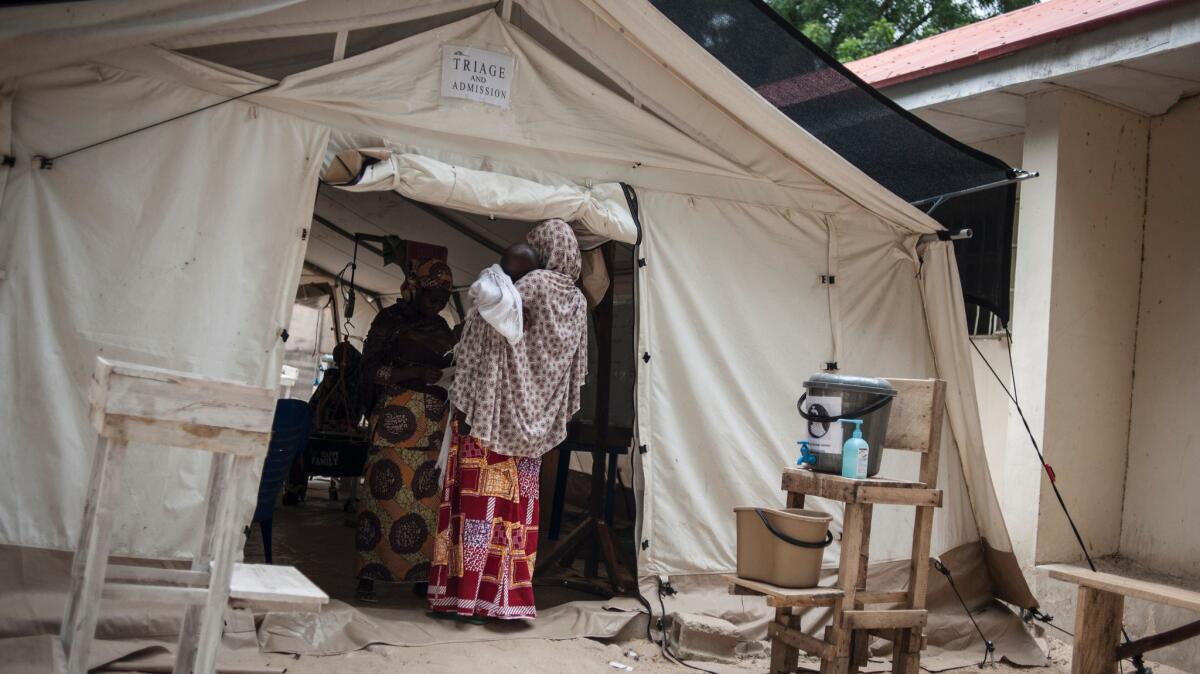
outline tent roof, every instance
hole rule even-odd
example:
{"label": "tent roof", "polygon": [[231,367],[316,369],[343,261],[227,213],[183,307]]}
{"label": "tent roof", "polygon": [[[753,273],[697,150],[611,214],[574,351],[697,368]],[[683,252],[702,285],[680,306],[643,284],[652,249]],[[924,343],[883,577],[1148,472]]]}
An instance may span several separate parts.
{"label": "tent roof", "polygon": [[[502,38],[495,31],[497,21],[484,21],[480,29],[520,51],[549,51],[561,59],[573,53],[573,69],[590,76],[597,86],[580,88],[575,80],[561,82],[568,92],[550,91],[551,95],[580,98],[572,103],[580,116],[558,130],[538,119],[536,133],[543,141],[559,132],[570,144],[530,146],[529,162],[544,162],[539,168],[582,167],[581,173],[558,172],[580,182],[599,177],[664,189],[830,212],[865,209],[894,226],[917,232],[935,231],[937,225],[896,196],[878,188],[871,179],[748,90],[743,81],[704,55],[704,51],[669,23],[649,3],[556,2],[545,0],[515,2],[511,22],[521,31]],[[123,48],[152,42],[173,49],[209,48],[204,57],[277,75],[289,59],[327,47],[332,60],[338,31],[347,31],[347,48],[416,32],[431,35],[433,28],[474,12],[495,17],[494,3],[455,1],[438,3],[367,0],[338,4],[338,10],[320,2],[254,3],[244,0],[235,20],[195,22],[192,17],[163,19],[155,32],[142,34],[125,24],[94,16],[88,35],[106,34],[109,42],[91,49],[75,48],[76,31],[55,28],[62,15],[56,5],[15,15],[11,9],[0,12],[13,28],[0,39],[0,58],[24,47],[54,45],[61,49],[18,60],[22,63],[0,71],[0,77],[61,65],[66,51],[77,61],[94,58],[91,52],[104,52],[103,60],[123,68],[134,67]],[[323,69],[325,77],[353,77],[354,59],[388,59],[390,44],[305,71],[309,83]],[[267,104],[275,96],[287,96],[290,110],[307,92],[287,78],[274,90],[249,98]],[[606,137],[584,128],[592,111],[597,118],[626,117],[632,123]],[[641,171],[590,168],[579,155],[606,158],[609,165],[630,161]],[[187,77],[188,64],[158,56],[161,76]],[[262,79],[230,87],[208,87],[214,94],[232,96],[268,82]],[[532,128],[503,136],[528,146]],[[281,39],[274,55],[263,44],[247,45],[248,40]],[[431,131],[438,115],[429,115],[429,126],[406,124],[410,130]],[[379,109],[387,120],[396,120],[404,110]],[[309,106],[311,120],[324,121],[321,108]],[[264,56],[256,64],[241,60],[254,52]],[[454,151],[450,138],[442,136],[438,145]],[[256,5],[258,14],[249,17],[245,5]],[[479,138],[472,138],[470,153],[477,153]],[[517,159],[518,152],[509,146],[504,154]]]}

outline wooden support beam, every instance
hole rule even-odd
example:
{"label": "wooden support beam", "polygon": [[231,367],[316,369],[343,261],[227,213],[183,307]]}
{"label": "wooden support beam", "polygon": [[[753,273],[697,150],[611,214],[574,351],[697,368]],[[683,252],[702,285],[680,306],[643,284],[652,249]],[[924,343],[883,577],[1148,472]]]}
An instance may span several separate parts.
{"label": "wooden support beam", "polygon": [[896,629],[922,627],[926,624],[928,612],[924,610],[847,610],[842,613],[842,627],[849,629]]}
{"label": "wooden support beam", "polygon": [[1153,650],[1165,647],[1193,637],[1200,636],[1200,621],[1195,621],[1162,633],[1131,641],[1116,648],[1116,662]]}
{"label": "wooden support beam", "polygon": [[921,489],[878,487],[863,486],[858,488],[857,495],[858,502],[864,503],[941,507],[943,495],[940,489]]}
{"label": "wooden support beam", "polygon": [[[902,633],[909,633],[913,630],[877,629],[866,630],[872,636],[891,642],[896,642]],[[917,651],[924,650],[927,645],[927,639],[924,635],[920,635],[914,642]]]}
{"label": "wooden support beam", "polygon": [[745,579],[730,574],[723,577],[729,585],[729,593],[736,595],[765,595],[769,606],[780,608],[801,607],[828,607],[845,594],[841,589],[827,587],[805,588],[784,588],[761,582]]}
{"label": "wooden support beam", "polygon": [[1200,592],[1185,589],[1154,582],[1139,580],[1067,565],[1054,564],[1038,567],[1048,571],[1051,578],[1147,601],[1200,612]]}
{"label": "wooden support beam", "polygon": [[899,591],[864,591],[856,593],[856,602],[866,605],[904,602],[908,596],[908,590],[901,590]]}
{"label": "wooden support beam", "polygon": [[805,633],[798,628],[798,620],[795,626],[786,627],[776,622],[768,624],[768,635],[772,638],[777,638],[789,646],[811,655],[823,658],[828,657],[833,651],[832,645],[822,640]]}
{"label": "wooden support beam", "polygon": [[1116,656],[1116,648],[1121,636],[1124,596],[1085,586],[1080,586],[1077,598],[1075,632],[1072,657],[1072,674],[1118,674],[1120,670]]}
{"label": "wooden support beam", "polygon": [[795,641],[785,639],[782,635],[794,627],[798,631],[800,620],[789,608],[776,608],[775,622],[768,624],[768,635],[774,640],[771,655],[770,674],[790,674],[796,670],[798,663],[798,649]]}

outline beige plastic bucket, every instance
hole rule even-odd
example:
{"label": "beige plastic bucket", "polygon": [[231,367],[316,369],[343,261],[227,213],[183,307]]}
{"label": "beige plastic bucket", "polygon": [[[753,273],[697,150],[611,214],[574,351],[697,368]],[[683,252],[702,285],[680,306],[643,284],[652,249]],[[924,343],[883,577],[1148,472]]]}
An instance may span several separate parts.
{"label": "beige plastic bucket", "polygon": [[[786,588],[805,588],[818,586],[823,551],[833,539],[827,534],[832,517],[825,512],[794,508],[782,509],[739,507],[734,509],[737,520],[737,575],[742,578],[763,582]],[[764,524],[763,517],[770,523],[771,528]]]}

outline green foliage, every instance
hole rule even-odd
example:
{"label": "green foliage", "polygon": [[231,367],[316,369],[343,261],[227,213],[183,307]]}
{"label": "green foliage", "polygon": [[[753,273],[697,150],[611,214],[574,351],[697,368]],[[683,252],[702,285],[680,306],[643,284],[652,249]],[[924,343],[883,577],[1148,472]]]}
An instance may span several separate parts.
{"label": "green foliage", "polygon": [[842,62],[852,61],[1008,11],[1033,4],[1038,0],[767,0],[768,4],[789,22],[798,27],[812,41]]}

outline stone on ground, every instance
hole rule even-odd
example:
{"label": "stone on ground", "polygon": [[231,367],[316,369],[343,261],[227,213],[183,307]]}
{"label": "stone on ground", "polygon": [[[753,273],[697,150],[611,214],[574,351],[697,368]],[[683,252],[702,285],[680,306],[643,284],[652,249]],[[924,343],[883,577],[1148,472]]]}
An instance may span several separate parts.
{"label": "stone on ground", "polygon": [[684,613],[673,613],[668,617],[669,625],[667,633],[668,643],[673,654],[681,660],[694,660],[736,663],[736,651],[739,640],[739,632],[736,626],[723,619],[698,614]]}

